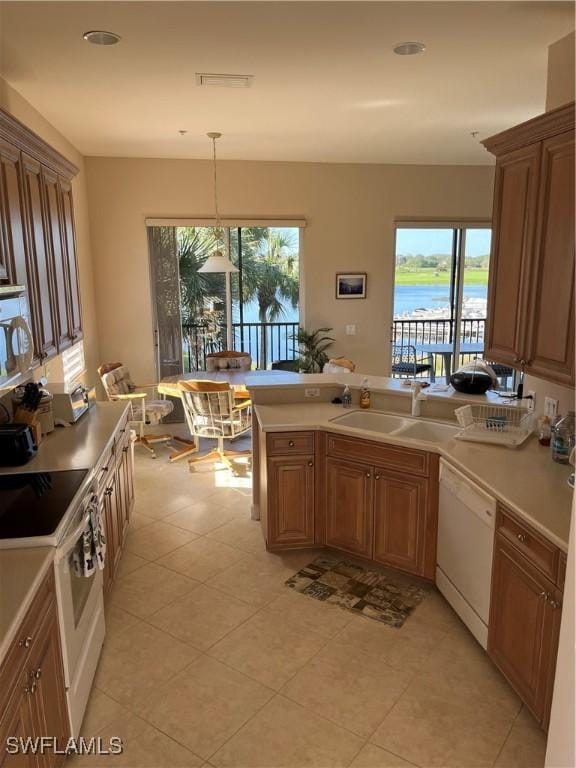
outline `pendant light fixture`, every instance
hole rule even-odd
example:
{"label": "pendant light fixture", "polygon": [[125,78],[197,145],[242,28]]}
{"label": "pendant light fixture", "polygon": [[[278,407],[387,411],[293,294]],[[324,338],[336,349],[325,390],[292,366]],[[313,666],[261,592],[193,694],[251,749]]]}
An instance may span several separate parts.
{"label": "pendant light fixture", "polygon": [[218,132],[209,132],[207,135],[212,142],[213,148],[213,176],[216,241],[216,250],[211,254],[203,265],[198,271],[202,273],[233,273],[239,271],[237,267],[231,262],[227,253],[227,249],[223,235],[223,229],[220,218],[218,204],[217,166],[216,145],[217,139],[221,138],[222,134]]}

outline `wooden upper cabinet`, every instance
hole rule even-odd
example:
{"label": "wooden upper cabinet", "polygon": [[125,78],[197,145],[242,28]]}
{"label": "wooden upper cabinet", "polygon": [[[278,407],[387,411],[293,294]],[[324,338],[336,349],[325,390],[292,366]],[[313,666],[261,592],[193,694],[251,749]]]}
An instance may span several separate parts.
{"label": "wooden upper cabinet", "polygon": [[546,728],[550,710],[558,642],[561,611],[561,593],[555,586],[501,535],[497,534],[495,540],[488,642],[488,653],[541,724]]}
{"label": "wooden upper cabinet", "polygon": [[370,558],[372,557],[372,469],[367,466],[329,457],[326,462],[326,479],[325,534],[326,545]]}
{"label": "wooden upper cabinet", "polygon": [[489,151],[496,155],[496,166],[486,348],[485,358],[507,364],[547,380],[566,385],[574,384],[574,262],[575,258],[574,155],[574,102],[508,130],[483,142]]}
{"label": "wooden upper cabinet", "polygon": [[47,229],[44,212],[42,171],[40,163],[26,155],[22,155],[23,177],[23,194],[28,236],[29,255],[28,266],[28,296],[33,318],[33,330],[36,356],[40,361],[57,353],[57,334],[56,301],[53,280],[54,268],[50,245],[46,237]]}
{"label": "wooden upper cabinet", "polygon": [[53,267],[53,280],[55,295],[54,300],[58,351],[61,351],[72,344],[72,336],[70,328],[71,323],[69,315],[70,295],[70,285],[68,261],[64,237],[63,218],[61,214],[60,193],[59,180],[57,174],[43,167],[42,172],[47,240],[51,257],[50,261]]}
{"label": "wooden upper cabinet", "polygon": [[67,179],[59,177],[60,198],[62,211],[63,238],[67,263],[69,283],[68,308],[69,320],[69,330],[71,341],[74,343],[82,337],[82,318],[80,292],[77,257],[73,199],[71,182]]}
{"label": "wooden upper cabinet", "polygon": [[314,483],[315,479],[314,454],[309,455],[279,456],[269,456],[267,464],[268,490],[269,503],[274,512],[269,521],[268,532],[268,548],[313,546],[314,542]]}
{"label": "wooden upper cabinet", "polygon": [[20,161],[20,154],[17,149],[6,142],[0,140],[0,283],[27,284],[27,249],[25,229],[22,212]]}
{"label": "wooden upper cabinet", "polygon": [[566,132],[542,142],[542,162],[540,179],[539,222],[532,274],[529,306],[532,311],[528,328],[526,351],[527,371],[538,377],[569,385],[574,382],[574,322],[575,235],[574,230],[575,186],[574,181],[575,165],[574,132]]}
{"label": "wooden upper cabinet", "polygon": [[486,358],[516,366],[523,357],[523,336],[526,320],[521,309],[525,306],[526,277],[525,273],[535,234],[540,162],[540,145],[533,145],[506,154],[497,160],[495,180],[495,194],[487,326]]}
{"label": "wooden upper cabinet", "polygon": [[426,520],[428,504],[428,479],[396,474],[376,468],[374,478],[374,560],[389,566],[417,574],[422,574],[426,531]]}

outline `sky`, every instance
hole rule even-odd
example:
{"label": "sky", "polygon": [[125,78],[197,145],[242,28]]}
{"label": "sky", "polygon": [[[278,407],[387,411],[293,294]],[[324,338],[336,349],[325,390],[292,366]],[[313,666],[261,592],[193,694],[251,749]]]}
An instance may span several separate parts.
{"label": "sky", "polygon": [[[401,255],[413,255],[420,254],[424,255],[441,254],[451,255],[452,249],[453,229],[402,229],[398,228],[396,236],[396,254]],[[466,256],[480,256],[487,255],[490,251],[490,229],[466,229]]]}

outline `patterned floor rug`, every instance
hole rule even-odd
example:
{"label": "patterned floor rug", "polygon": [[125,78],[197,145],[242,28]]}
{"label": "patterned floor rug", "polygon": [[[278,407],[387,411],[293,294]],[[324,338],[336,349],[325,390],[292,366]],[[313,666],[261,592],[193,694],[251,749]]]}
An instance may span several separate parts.
{"label": "patterned floor rug", "polygon": [[286,586],[304,595],[339,606],[352,612],[384,623],[392,627],[400,628],[416,606],[420,604],[429,592],[424,588],[399,575],[388,575],[333,556],[320,556],[299,571],[285,582]]}

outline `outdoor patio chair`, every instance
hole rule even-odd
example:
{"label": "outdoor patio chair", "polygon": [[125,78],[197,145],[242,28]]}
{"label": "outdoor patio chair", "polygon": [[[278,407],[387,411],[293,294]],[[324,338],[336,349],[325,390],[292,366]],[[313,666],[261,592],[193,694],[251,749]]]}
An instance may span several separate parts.
{"label": "outdoor patio chair", "polygon": [[495,363],[488,363],[490,367],[501,381],[503,390],[507,390],[507,379],[513,377],[514,373],[513,368],[503,364]]}
{"label": "outdoor patio chair", "polygon": [[188,460],[190,465],[206,461],[221,461],[234,471],[233,458],[243,456],[250,456],[252,451],[231,451],[224,448],[224,439],[233,440],[249,432],[252,428],[251,403],[250,399],[241,401],[235,399],[233,391],[228,383],[203,380],[185,380],[179,382],[186,420],[192,436],[197,440],[202,437],[216,440],[218,445],[207,454]]}
{"label": "outdoor patio chair", "polygon": [[435,372],[432,354],[421,358],[417,358],[415,346],[408,344],[400,345],[392,344],[392,363],[391,368],[392,374],[401,377],[415,377],[423,373],[430,372],[430,380],[435,382]]}

